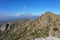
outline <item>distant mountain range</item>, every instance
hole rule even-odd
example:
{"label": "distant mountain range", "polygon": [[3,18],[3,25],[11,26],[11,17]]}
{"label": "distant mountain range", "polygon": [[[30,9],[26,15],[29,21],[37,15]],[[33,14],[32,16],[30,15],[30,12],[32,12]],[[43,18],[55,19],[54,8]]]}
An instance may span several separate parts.
{"label": "distant mountain range", "polygon": [[18,16],[20,17],[14,16],[9,16],[11,17],[7,16],[9,17],[2,17],[4,18],[0,17],[0,21],[12,21],[17,20],[28,19],[35,19],[39,17],[40,16]]}

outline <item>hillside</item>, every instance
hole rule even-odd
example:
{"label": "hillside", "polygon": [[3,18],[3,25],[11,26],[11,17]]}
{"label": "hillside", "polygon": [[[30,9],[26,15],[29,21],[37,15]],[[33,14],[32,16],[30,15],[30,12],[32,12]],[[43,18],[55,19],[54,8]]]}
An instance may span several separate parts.
{"label": "hillside", "polygon": [[58,15],[56,15],[51,12],[47,12],[35,20],[27,20],[29,19],[25,20],[21,20],[12,22],[7,23],[9,24],[9,26],[5,31],[5,24],[1,26],[1,39],[4,40],[34,40],[34,38],[38,38],[43,37],[44,38],[50,36],[56,37],[60,37],[60,16]]}

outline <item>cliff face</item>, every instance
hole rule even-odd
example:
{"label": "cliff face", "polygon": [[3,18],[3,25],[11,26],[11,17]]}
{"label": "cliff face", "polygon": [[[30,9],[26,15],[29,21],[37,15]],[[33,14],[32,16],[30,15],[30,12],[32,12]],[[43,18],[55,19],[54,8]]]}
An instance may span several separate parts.
{"label": "cliff face", "polygon": [[[9,23],[10,26],[9,27],[12,28],[6,31],[4,31],[2,32],[3,36],[3,40],[33,40],[35,38],[46,37],[51,36],[56,37],[60,37],[60,16],[54,14],[50,12],[46,12],[46,13],[35,20],[22,20]],[[12,26],[13,27],[11,27],[11,26]]]}

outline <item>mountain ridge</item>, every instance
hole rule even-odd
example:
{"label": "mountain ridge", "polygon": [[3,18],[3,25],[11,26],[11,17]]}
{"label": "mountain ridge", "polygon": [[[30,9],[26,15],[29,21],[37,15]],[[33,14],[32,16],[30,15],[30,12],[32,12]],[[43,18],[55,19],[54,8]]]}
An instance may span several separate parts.
{"label": "mountain ridge", "polygon": [[[47,12],[45,14],[34,20],[20,20],[20,21],[15,21],[15,22],[9,23],[10,26],[12,26],[12,29],[7,30],[8,31],[7,33],[6,32],[3,32],[4,35],[3,35],[3,40],[33,40],[34,38],[40,38],[40,37],[48,37],[48,36],[53,36],[53,37],[60,37],[60,32],[59,31],[60,31],[60,16],[56,15],[50,12]],[[5,30],[4,30],[5,31]],[[6,33],[6,34],[5,34]],[[6,36],[5,35],[6,35]]]}

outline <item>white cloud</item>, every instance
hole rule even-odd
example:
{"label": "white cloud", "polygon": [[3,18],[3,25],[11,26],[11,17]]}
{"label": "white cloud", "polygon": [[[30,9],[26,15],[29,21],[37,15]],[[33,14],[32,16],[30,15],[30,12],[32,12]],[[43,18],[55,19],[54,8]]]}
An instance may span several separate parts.
{"label": "white cloud", "polygon": [[27,5],[25,5],[24,4],[23,9],[26,9],[27,7]]}
{"label": "white cloud", "polygon": [[19,13],[17,13],[16,16],[18,17],[22,14]]}

